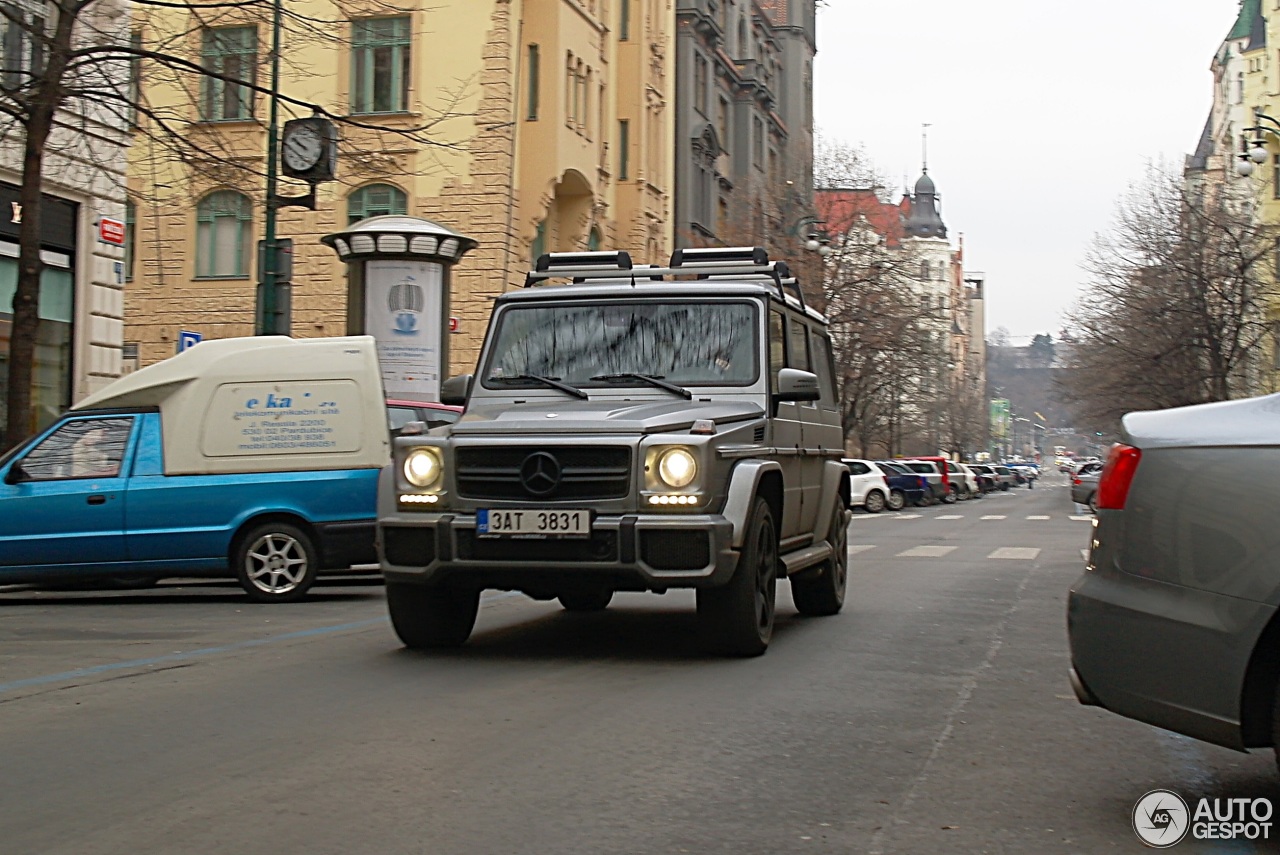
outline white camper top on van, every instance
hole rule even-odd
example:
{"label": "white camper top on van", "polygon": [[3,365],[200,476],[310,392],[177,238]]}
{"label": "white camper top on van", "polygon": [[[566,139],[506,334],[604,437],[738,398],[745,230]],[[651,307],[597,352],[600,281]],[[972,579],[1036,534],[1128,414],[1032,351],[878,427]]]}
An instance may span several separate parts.
{"label": "white camper top on van", "polygon": [[158,407],[161,413],[165,474],[199,474],[379,468],[389,463],[390,453],[385,400],[373,337],[365,336],[297,339],[281,336],[260,336],[205,341],[175,356],[122,377],[73,406],[76,411],[107,408]]}

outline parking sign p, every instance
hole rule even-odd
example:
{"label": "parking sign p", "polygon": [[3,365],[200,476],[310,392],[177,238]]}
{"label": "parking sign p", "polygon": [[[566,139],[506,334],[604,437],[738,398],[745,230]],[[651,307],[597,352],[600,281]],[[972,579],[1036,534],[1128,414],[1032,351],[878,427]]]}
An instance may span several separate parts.
{"label": "parking sign p", "polygon": [[202,333],[184,330],[179,332],[177,351],[180,353],[201,342],[203,338]]}

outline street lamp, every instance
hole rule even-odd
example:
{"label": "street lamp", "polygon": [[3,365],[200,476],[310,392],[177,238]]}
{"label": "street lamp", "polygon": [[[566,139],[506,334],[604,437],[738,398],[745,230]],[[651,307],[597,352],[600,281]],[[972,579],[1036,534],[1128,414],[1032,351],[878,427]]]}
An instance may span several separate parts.
{"label": "street lamp", "polygon": [[[1242,138],[1242,152],[1237,156],[1236,173],[1243,177],[1251,176],[1255,170],[1255,164],[1265,163],[1270,156],[1267,146],[1267,141],[1263,133],[1280,138],[1280,121],[1264,113],[1260,107],[1253,107],[1255,126],[1242,129],[1246,132],[1253,132],[1255,137],[1251,145]],[[1275,127],[1265,127],[1262,122],[1268,122]]]}

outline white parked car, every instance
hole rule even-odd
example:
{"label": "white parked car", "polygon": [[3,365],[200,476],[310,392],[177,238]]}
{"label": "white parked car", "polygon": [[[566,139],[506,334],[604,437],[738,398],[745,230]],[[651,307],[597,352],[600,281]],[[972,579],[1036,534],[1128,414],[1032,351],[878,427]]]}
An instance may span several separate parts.
{"label": "white parked car", "polygon": [[962,498],[981,498],[983,494],[981,489],[979,480],[975,471],[970,468],[968,464],[956,463],[956,467],[959,473],[963,478],[963,484],[962,489],[963,493]]}
{"label": "white parked car", "polygon": [[853,459],[843,459],[844,463],[849,470],[851,493],[850,507],[862,506],[868,513],[879,513],[885,508],[890,492],[886,476],[873,461]]}

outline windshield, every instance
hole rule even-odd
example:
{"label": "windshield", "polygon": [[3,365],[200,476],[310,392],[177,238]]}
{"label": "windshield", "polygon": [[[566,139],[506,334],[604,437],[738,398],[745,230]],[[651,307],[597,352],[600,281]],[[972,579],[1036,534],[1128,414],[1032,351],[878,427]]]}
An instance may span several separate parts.
{"label": "windshield", "polygon": [[[647,374],[675,385],[750,385],[758,377],[757,308],[754,302],[673,301],[665,303],[588,304],[513,306],[500,315],[484,376],[486,384],[523,375],[545,376],[578,387],[615,387],[626,384],[624,379],[607,375]],[[653,385],[639,378],[632,380],[635,386]]]}

